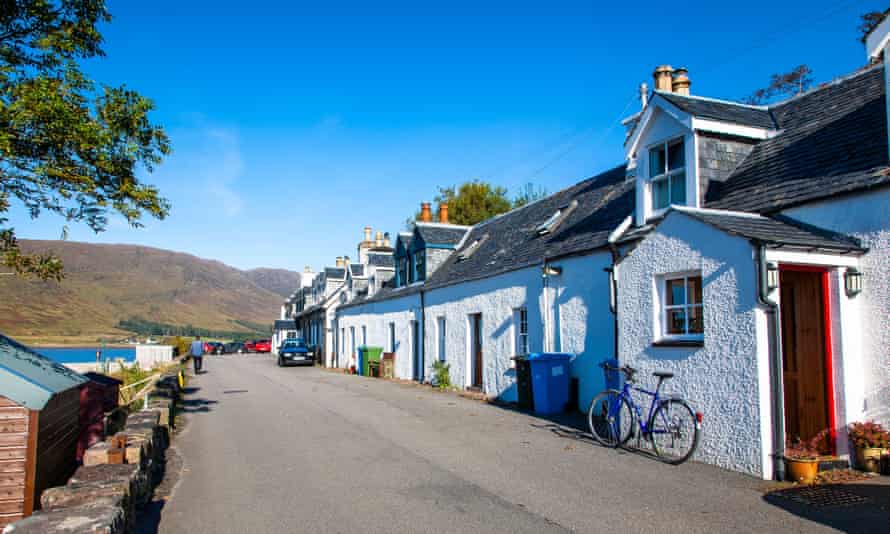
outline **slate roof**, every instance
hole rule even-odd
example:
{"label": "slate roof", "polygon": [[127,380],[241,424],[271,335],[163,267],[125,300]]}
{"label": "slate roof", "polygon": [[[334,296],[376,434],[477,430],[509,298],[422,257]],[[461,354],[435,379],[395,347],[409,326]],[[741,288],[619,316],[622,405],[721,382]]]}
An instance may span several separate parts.
{"label": "slate roof", "polygon": [[858,72],[850,76],[814,90],[770,108],[781,132],[776,137],[759,142],[724,183],[711,182],[705,198],[705,207],[766,213],[843,193],[890,183],[890,172],[884,87],[884,68],[879,65]]}
{"label": "slate roof", "polygon": [[737,103],[694,96],[685,96],[674,93],[656,91],[657,94],[679,109],[694,116],[730,123],[768,129],[776,129],[776,123],[769,109],[765,106],[751,106]]}
{"label": "slate roof", "polygon": [[450,225],[444,225],[440,223],[426,223],[418,222],[414,224],[416,232],[427,245],[433,244],[442,245],[457,245],[470,228],[466,226]]}
{"label": "slate roof", "polygon": [[275,320],[273,325],[274,330],[296,330],[296,324],[295,320]]}
{"label": "slate roof", "polygon": [[5,336],[0,333],[0,393],[20,405],[32,410],[41,410],[54,395],[85,383],[88,379],[57,362]]}
{"label": "slate roof", "polygon": [[392,254],[372,254],[374,253],[368,255],[368,264],[380,268],[387,268],[394,269],[394,260]]}
{"label": "slate roof", "polygon": [[349,264],[349,268],[353,277],[361,277],[365,276],[365,265],[356,263],[358,264]]}
{"label": "slate roof", "polygon": [[325,267],[325,274],[326,278],[335,279],[340,280],[345,279],[346,273],[346,269],[339,267]]}
{"label": "slate roof", "polygon": [[769,217],[756,214],[701,209],[673,208],[677,211],[728,233],[756,241],[772,247],[790,246],[795,248],[818,249],[862,253],[866,251],[856,239],[805,224],[786,217]]}

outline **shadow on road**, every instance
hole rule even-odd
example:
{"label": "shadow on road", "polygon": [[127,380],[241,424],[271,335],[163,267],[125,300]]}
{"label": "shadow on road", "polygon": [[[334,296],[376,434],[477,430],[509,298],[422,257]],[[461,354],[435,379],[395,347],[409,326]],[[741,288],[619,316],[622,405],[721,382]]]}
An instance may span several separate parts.
{"label": "shadow on road", "polygon": [[867,533],[886,532],[890,521],[890,485],[878,483],[866,483],[864,484],[837,484],[795,487],[767,493],[763,498],[765,502],[805,519],[849,533]]}

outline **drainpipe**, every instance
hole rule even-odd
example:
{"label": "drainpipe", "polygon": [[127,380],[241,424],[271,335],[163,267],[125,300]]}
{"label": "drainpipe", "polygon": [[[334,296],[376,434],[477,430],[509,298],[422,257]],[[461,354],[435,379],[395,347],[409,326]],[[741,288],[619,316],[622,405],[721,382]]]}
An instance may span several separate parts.
{"label": "drainpipe", "polygon": [[612,259],[612,266],[606,269],[609,275],[609,280],[611,297],[610,302],[610,310],[613,315],[613,330],[614,358],[617,363],[619,360],[619,321],[617,312],[618,308],[618,298],[617,271],[618,263],[620,256],[617,245],[609,241],[609,248]]}
{"label": "drainpipe", "polygon": [[773,455],[774,463],[774,475],[776,480],[785,480],[785,468],[783,457],[785,443],[784,414],[784,396],[780,318],[777,304],[769,299],[769,290],[767,284],[767,272],[766,247],[762,244],[757,244],[758,292],[758,302],[765,307],[768,319],[769,337],[769,347],[772,409],[773,413],[772,422]]}
{"label": "drainpipe", "polygon": [[548,352],[549,333],[548,324],[549,304],[547,295],[548,293],[548,276],[546,272],[547,265],[546,260],[542,266],[542,297],[541,310],[543,339],[542,348],[542,352]]}
{"label": "drainpipe", "polygon": [[420,292],[420,309],[421,313],[420,336],[420,363],[421,367],[419,375],[420,381],[422,383],[424,382],[425,368],[425,349],[426,345],[425,343],[426,339],[425,316],[425,293],[422,289]]}

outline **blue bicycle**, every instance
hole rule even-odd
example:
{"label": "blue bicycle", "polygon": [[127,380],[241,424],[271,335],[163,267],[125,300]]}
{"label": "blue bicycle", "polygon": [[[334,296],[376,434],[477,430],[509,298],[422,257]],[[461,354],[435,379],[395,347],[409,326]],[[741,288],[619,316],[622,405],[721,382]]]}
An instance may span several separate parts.
{"label": "blue bicycle", "polygon": [[[638,429],[637,439],[644,438],[650,441],[657,456],[664,462],[675,465],[683,463],[693,455],[699,443],[701,428],[701,414],[695,412],[684,399],[676,397],[664,397],[659,394],[664,381],[673,377],[673,372],[656,372],[652,374],[659,379],[655,391],[649,391],[634,385],[636,370],[628,366],[617,367],[607,364],[600,364],[608,372],[622,372],[625,378],[623,390],[608,389],[601,392],[593,399],[588,412],[588,421],[591,433],[598,442],[604,446],[614,448],[625,445]],[[645,420],[641,410],[631,395],[631,389],[653,398]]]}

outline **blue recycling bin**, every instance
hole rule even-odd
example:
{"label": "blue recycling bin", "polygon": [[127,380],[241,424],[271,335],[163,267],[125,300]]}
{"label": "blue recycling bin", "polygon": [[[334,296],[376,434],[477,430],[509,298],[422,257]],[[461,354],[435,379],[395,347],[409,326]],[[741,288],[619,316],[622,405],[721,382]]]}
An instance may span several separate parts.
{"label": "blue recycling bin", "polygon": [[365,346],[363,345],[359,347],[358,346],[357,351],[356,374],[361,375],[363,374],[363,365],[365,354],[364,355],[365,350]]}
{"label": "blue recycling bin", "polygon": [[534,412],[540,414],[552,414],[563,413],[569,401],[570,393],[572,355],[564,353],[535,353],[528,356],[531,369],[532,394],[534,401]]}

